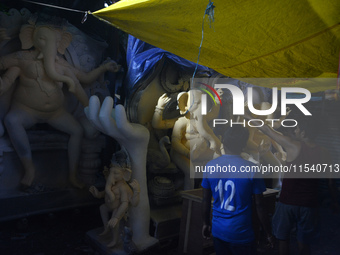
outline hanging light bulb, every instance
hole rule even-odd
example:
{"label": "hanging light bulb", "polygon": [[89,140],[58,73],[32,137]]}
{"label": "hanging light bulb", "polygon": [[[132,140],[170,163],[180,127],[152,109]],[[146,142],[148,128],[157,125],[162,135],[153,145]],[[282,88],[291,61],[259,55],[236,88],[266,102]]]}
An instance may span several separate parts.
{"label": "hanging light bulb", "polygon": [[114,3],[113,2],[112,0],[105,0],[104,2],[104,6],[105,8]]}

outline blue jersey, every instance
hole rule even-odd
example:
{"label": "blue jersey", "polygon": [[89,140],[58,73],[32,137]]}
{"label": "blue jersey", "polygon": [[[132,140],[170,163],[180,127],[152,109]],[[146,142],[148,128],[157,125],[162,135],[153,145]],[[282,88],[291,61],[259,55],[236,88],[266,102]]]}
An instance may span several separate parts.
{"label": "blue jersey", "polygon": [[211,190],[214,201],[213,204],[212,235],[227,242],[236,243],[248,243],[254,241],[254,232],[252,226],[252,194],[262,194],[266,189],[263,179],[258,178],[254,178],[255,173],[248,172],[247,173],[239,171],[249,165],[249,169],[255,169],[256,165],[248,161],[237,155],[224,155],[209,162],[206,166],[232,166],[228,169],[232,169],[236,172],[226,172],[222,174],[216,174],[216,176],[206,173],[205,177],[209,176],[209,178],[204,178],[202,182],[202,187]]}

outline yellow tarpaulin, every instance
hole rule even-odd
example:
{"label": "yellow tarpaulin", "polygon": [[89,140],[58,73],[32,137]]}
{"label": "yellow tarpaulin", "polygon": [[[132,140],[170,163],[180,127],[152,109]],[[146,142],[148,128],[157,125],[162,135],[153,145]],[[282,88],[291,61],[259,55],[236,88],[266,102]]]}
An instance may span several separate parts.
{"label": "yellow tarpaulin", "polygon": [[[340,33],[340,1],[336,0],[229,0],[214,0],[214,20],[210,29],[207,15],[205,19],[203,42],[199,60],[199,64],[207,66],[227,76],[235,78],[264,78],[268,77],[283,78],[296,77],[300,78],[315,77],[336,77],[339,63]],[[197,61],[202,35],[202,20],[209,0],[123,0],[108,7],[92,13],[97,17],[105,20],[120,29],[150,44],[168,51],[193,62]],[[313,91],[337,88],[335,83],[328,88],[317,86],[309,89]]]}

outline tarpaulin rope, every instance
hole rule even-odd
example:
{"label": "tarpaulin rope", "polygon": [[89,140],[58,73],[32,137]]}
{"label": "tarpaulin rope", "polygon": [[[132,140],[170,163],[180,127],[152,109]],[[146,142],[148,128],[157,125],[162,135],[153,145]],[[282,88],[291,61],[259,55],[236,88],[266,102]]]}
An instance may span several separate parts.
{"label": "tarpaulin rope", "polygon": [[204,26],[205,16],[208,15],[209,21],[209,26],[211,29],[211,26],[214,21],[214,10],[215,6],[213,5],[214,3],[209,0],[209,3],[206,8],[203,16],[202,27],[202,34],[201,41],[200,43],[198,56],[195,69],[193,74],[192,79],[194,79],[195,75],[196,74],[199,62],[199,59],[204,38]]}
{"label": "tarpaulin rope", "polygon": [[81,22],[82,23],[84,23],[87,19],[88,14],[91,14],[91,11],[87,10],[89,11],[84,11],[68,8],[54,5],[48,4],[32,1],[27,0],[23,0],[21,1],[31,3],[33,4],[45,6],[53,8],[60,9],[68,11],[76,12],[80,13],[84,13],[84,16]]}
{"label": "tarpaulin rope", "polygon": [[[199,51],[195,68],[192,78],[192,83],[196,74],[199,63],[199,58],[201,53],[201,49],[203,44],[204,36],[204,26],[205,16],[208,15],[209,22],[209,26],[211,29],[211,26],[214,21],[214,10],[215,6],[213,5],[214,3],[209,0],[209,2],[206,8],[203,16],[202,25],[202,35],[200,44],[199,49]],[[194,104],[195,100],[193,97],[193,99],[192,103],[184,115],[186,115],[191,109]],[[194,93],[193,96],[194,97]]]}

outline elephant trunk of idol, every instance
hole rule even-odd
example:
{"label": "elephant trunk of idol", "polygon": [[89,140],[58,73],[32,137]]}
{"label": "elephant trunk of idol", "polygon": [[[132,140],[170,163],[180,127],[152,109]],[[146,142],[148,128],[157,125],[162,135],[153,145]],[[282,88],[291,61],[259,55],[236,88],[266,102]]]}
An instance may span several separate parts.
{"label": "elephant trunk of idol", "polygon": [[51,45],[51,47],[46,47],[42,52],[44,56],[43,63],[44,61],[44,66],[47,76],[52,79],[52,80],[61,82],[66,83],[68,87],[70,92],[75,92],[75,84],[72,78],[69,77],[58,73],[56,70],[56,64],[55,66],[57,55],[57,48],[55,45]]}
{"label": "elephant trunk of idol", "polygon": [[114,202],[115,198],[115,194],[112,192],[112,188],[116,183],[116,181],[113,173],[110,172],[110,173],[107,179],[105,187],[105,192],[106,194],[109,198],[111,202]]}

